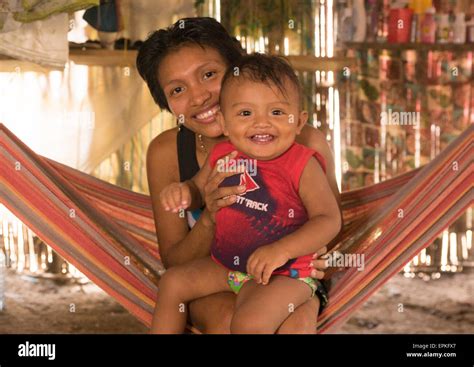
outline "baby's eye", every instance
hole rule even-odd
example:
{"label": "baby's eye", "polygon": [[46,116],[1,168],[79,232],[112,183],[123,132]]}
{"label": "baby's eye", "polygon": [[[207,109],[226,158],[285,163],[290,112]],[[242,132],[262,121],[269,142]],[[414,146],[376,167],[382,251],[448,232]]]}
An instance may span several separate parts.
{"label": "baby's eye", "polygon": [[279,109],[274,109],[276,110],[272,110],[272,114],[275,115],[283,115],[284,113],[283,111]]}
{"label": "baby's eye", "polygon": [[248,110],[243,110],[239,112],[238,115],[243,116],[250,116],[251,114],[252,113]]}
{"label": "baby's eye", "polygon": [[175,87],[177,88],[172,89],[170,95],[175,95],[182,92],[183,88],[181,87]]}
{"label": "baby's eye", "polygon": [[207,79],[211,77],[217,73],[214,71],[208,71],[210,72],[206,72],[204,75],[204,79]]}

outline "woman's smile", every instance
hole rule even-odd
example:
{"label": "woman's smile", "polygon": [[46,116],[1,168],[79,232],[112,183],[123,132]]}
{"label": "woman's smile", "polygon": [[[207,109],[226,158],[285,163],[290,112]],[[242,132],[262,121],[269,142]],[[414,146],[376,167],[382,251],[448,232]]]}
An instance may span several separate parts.
{"label": "woman's smile", "polygon": [[216,114],[220,109],[219,105],[215,103],[212,107],[204,109],[192,116],[193,119],[198,122],[204,124],[208,124],[212,123],[216,121]]}

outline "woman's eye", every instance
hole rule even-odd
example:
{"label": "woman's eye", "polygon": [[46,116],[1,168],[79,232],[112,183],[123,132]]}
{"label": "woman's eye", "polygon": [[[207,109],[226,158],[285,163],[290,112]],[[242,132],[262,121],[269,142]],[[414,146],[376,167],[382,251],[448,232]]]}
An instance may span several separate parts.
{"label": "woman's eye", "polygon": [[273,110],[272,113],[274,115],[282,115],[285,113],[281,110],[280,110],[276,109],[278,110]]}
{"label": "woman's eye", "polygon": [[175,95],[181,92],[182,92],[183,88],[181,87],[177,87],[175,88],[171,91],[170,95]]}
{"label": "woman's eye", "polygon": [[213,71],[208,71],[210,72],[206,72],[204,75],[204,79],[207,79],[211,77],[217,73]]}
{"label": "woman's eye", "polygon": [[243,116],[250,116],[251,114],[251,112],[247,110],[242,110],[244,111],[240,111],[238,114],[238,115]]}

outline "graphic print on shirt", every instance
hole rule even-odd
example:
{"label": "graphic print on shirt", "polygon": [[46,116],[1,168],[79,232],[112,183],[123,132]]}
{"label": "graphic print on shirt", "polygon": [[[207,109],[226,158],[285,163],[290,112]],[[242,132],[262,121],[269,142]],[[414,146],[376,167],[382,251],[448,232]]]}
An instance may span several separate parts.
{"label": "graphic print on shirt", "polygon": [[240,175],[240,185],[245,185],[246,187],[246,192],[254,191],[255,190],[259,189],[260,187],[253,179],[251,175],[246,171]]}

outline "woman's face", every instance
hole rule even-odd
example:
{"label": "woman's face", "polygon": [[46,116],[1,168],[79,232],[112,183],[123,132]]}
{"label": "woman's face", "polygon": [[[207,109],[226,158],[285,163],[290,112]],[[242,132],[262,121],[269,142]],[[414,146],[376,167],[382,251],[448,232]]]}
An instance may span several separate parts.
{"label": "woman's face", "polygon": [[168,54],[161,62],[158,71],[158,79],[167,99],[171,112],[178,118],[178,122],[182,123],[195,132],[211,138],[222,136],[222,129],[216,118],[216,114],[219,109],[219,97],[222,78],[227,68],[227,63],[216,49],[206,47],[202,48],[198,45],[186,45]]}

